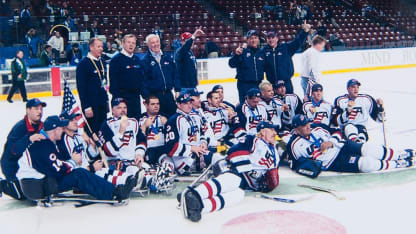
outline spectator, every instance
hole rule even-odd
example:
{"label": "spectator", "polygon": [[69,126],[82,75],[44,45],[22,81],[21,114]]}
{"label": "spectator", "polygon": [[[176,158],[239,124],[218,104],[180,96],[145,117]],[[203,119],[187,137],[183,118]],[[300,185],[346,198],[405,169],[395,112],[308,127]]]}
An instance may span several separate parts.
{"label": "spectator", "polygon": [[109,60],[119,51],[117,47],[117,44],[113,43],[113,44],[109,41],[107,41],[106,44],[105,50],[103,52],[103,58],[107,63],[107,59],[109,63]]}
{"label": "spectator", "polygon": [[28,76],[27,69],[25,62],[23,60],[24,55],[23,51],[19,50],[18,50],[16,54],[16,56],[13,60],[11,64],[12,82],[12,86],[10,90],[8,95],[7,100],[9,103],[13,103],[12,99],[15,92],[19,89],[24,102],[27,102],[27,97],[25,85],[25,80],[26,80]]}
{"label": "spectator", "polygon": [[290,4],[289,8],[288,17],[288,24],[290,25],[294,24],[294,22],[296,17],[296,13],[297,7],[295,2],[291,2],[288,4]]}
{"label": "spectator", "polygon": [[114,41],[117,45],[117,49],[122,49],[122,32],[117,29],[115,29],[114,37]]}
{"label": "spectator", "polygon": [[31,19],[30,6],[28,5],[26,5],[21,11],[19,15],[20,17],[20,26],[21,32],[27,32],[28,30],[31,26]]}
{"label": "spectator", "polygon": [[276,19],[279,20],[283,20],[284,18],[284,10],[283,6],[281,2],[281,0],[278,0],[276,4],[275,9]]}
{"label": "spectator", "polygon": [[37,57],[38,53],[38,46],[40,46],[41,42],[40,38],[36,35],[36,30],[32,28],[31,28],[26,35],[26,39],[29,49],[30,57],[33,58]]}
{"label": "spectator", "polygon": [[77,26],[76,26],[74,21],[70,15],[69,14],[66,18],[66,19],[63,24],[69,28],[71,32],[78,32]]}
{"label": "spectator", "polygon": [[82,52],[79,48],[79,44],[78,43],[74,43],[70,51],[68,51],[67,56],[67,61],[71,66],[75,66],[78,65],[78,64],[82,58]]}
{"label": "spectator", "polygon": [[266,0],[265,3],[264,7],[262,8],[266,11],[271,11],[275,10],[274,1],[272,0]]}
{"label": "spectator", "polygon": [[340,28],[340,27],[335,20],[334,15],[333,17],[333,12],[330,8],[326,7],[323,13],[323,14],[325,18],[327,23],[332,23],[335,27]]}
{"label": "spectator", "polygon": [[47,0],[46,3],[46,5],[45,6],[48,12],[48,15],[53,15],[55,14],[55,10],[53,5],[51,4],[50,0]]}
{"label": "spectator", "polygon": [[95,20],[94,20],[92,25],[90,25],[92,26],[88,28],[88,30],[90,33],[90,37],[92,38],[98,36],[96,35],[101,35],[101,32],[99,28],[98,27],[98,22]]}
{"label": "spectator", "polygon": [[206,57],[209,58],[216,58],[220,56],[221,48],[219,48],[217,44],[213,41],[209,40],[208,39],[205,45],[204,52]]}
{"label": "spectator", "polygon": [[68,2],[64,1],[62,6],[59,11],[59,16],[60,20],[59,21],[61,22],[65,20],[67,16],[73,16],[74,14],[72,7],[68,6]]}
{"label": "spectator", "polygon": [[49,45],[52,47],[52,51],[54,56],[54,62],[55,64],[59,63],[60,54],[63,54],[64,52],[64,41],[62,37],[61,36],[59,31],[55,31],[55,35],[50,38],[47,43]]}
{"label": "spectator", "polygon": [[327,38],[327,29],[322,23],[322,21],[319,21],[317,25],[317,30],[316,30],[318,35],[323,36],[321,37]]}
{"label": "spectator", "polygon": [[44,48],[40,55],[39,62],[39,67],[49,67],[47,66],[51,65],[52,57],[52,47],[50,45],[46,44],[45,43]]}

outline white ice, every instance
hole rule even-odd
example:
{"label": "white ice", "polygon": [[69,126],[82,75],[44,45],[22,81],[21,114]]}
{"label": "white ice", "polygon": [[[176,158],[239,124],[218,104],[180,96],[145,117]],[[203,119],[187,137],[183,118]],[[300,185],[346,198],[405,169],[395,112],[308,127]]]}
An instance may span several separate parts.
{"label": "white ice", "polygon": [[[212,214],[204,215],[200,223],[192,223],[184,219],[176,208],[177,202],[172,199],[163,199],[157,200],[139,199],[131,200],[129,205],[124,207],[113,207],[105,205],[95,205],[77,209],[70,205],[59,206],[51,208],[40,208],[21,206],[16,202],[4,196],[0,200],[0,233],[39,233],[43,234],[84,233],[207,233],[220,233],[222,225],[233,218],[252,212],[272,210],[294,210],[314,212],[336,220],[347,228],[348,233],[415,233],[414,218],[416,190],[416,181],[405,184],[373,188],[368,187],[353,191],[341,193],[347,198],[343,201],[337,200],[327,194],[319,193],[315,195],[313,199],[294,204],[287,204],[251,197],[247,197],[241,204]],[[414,74],[416,73],[416,68],[328,75],[324,76],[322,82],[326,100],[333,102],[334,98],[346,92],[346,81],[350,78],[356,78],[362,83],[361,92],[384,100],[387,117],[386,127],[388,145],[400,148],[411,148],[415,146],[416,132],[416,126],[413,119],[416,113],[413,103],[416,97]],[[13,105],[6,102],[0,103],[2,130],[0,134],[0,145],[3,145],[10,129],[14,123],[23,117],[25,109],[23,103],[16,101]],[[43,98],[48,104],[44,111],[44,118],[49,115],[59,113],[61,108],[61,98]],[[369,125],[371,142],[383,143],[382,127],[379,123],[371,122]],[[237,102],[236,83],[222,84],[225,88],[225,100]],[[294,78],[295,91],[300,91],[299,79]],[[213,85],[205,85],[200,87],[206,93]],[[303,195],[295,194],[286,197],[296,198]]]}

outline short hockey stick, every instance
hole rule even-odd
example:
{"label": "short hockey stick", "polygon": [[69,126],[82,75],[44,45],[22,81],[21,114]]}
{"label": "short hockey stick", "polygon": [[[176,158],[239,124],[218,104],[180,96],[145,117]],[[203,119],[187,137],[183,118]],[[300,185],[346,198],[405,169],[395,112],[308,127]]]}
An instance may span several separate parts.
{"label": "short hockey stick", "polygon": [[330,194],[336,198],[336,199],[341,200],[345,200],[346,198],[337,194],[335,190],[330,189],[317,186],[301,184],[298,184],[299,188],[300,187],[311,189],[317,191],[325,192]]}

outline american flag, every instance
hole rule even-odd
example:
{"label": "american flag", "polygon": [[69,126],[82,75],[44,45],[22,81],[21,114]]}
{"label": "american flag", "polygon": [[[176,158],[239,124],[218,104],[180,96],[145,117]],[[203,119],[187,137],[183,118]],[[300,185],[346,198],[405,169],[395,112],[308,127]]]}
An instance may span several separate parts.
{"label": "american flag", "polygon": [[78,105],[76,100],[66,80],[64,82],[64,92],[62,110],[62,114],[63,112],[67,112],[70,114],[74,113],[78,113],[82,115],[78,117],[77,118],[78,122],[78,126],[79,128],[83,128],[85,124],[85,121],[82,114],[80,106]]}

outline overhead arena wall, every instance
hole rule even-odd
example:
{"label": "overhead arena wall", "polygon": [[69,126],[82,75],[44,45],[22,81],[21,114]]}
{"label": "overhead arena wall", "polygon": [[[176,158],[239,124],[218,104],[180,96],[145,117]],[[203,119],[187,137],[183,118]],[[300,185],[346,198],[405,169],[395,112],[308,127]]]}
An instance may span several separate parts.
{"label": "overhead arena wall", "polygon": [[[367,50],[361,50],[334,52],[325,52],[321,54],[321,63],[323,74],[331,74],[372,71],[416,67],[416,47],[408,48],[385,49]],[[59,73],[55,71],[51,74],[51,68],[43,68],[29,69],[30,78],[27,83],[27,89],[30,98],[35,97],[43,97],[55,95],[59,95],[61,93],[51,89],[63,87],[64,86],[51,82],[61,80],[61,83],[65,77],[69,81],[71,88],[75,89],[75,67],[59,67]],[[234,78],[236,71],[228,66],[228,62],[229,58],[217,58],[215,59],[198,59],[198,74],[201,85],[228,82],[236,82]],[[2,77],[0,80],[0,100],[5,100],[8,91],[11,85],[8,79],[10,79],[10,71],[3,69],[0,73]],[[301,61],[301,53],[294,55],[295,77],[299,76]]]}

